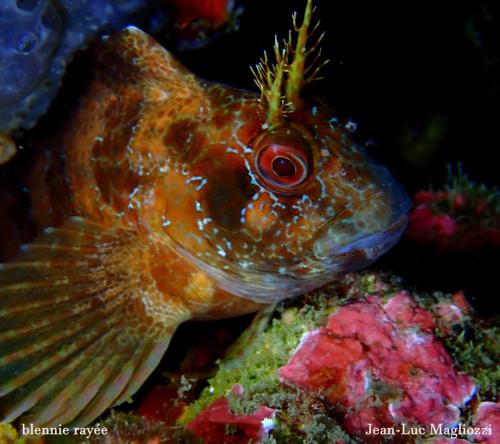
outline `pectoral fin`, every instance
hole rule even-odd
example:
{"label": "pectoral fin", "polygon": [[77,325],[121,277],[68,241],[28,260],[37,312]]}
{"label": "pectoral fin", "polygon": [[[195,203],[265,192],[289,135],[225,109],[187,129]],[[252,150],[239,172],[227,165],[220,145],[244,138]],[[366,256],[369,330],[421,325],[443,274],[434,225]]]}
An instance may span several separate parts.
{"label": "pectoral fin", "polygon": [[148,266],[144,245],[135,233],[122,229],[113,229],[75,217],[59,228],[46,230],[34,243],[24,247],[14,261],[0,265],[0,420],[11,421],[24,414],[26,422],[42,425],[64,424],[85,425],[95,419],[108,407],[126,400],[137,390],[159,362],[177,326],[189,316],[187,309],[180,303],[159,293],[148,273]]}

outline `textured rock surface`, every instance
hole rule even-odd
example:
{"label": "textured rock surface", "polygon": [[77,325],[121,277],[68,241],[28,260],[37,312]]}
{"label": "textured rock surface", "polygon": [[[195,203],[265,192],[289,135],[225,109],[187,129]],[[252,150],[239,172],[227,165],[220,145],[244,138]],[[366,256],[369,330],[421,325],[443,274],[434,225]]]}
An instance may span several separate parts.
{"label": "textured rock surface", "polygon": [[386,302],[377,297],[371,297],[365,302],[359,302],[341,307],[328,320],[327,326],[306,334],[288,364],[279,370],[281,381],[309,390],[322,390],[331,403],[340,406],[345,412],[345,427],[349,432],[362,435],[370,424],[381,427],[402,423],[417,423],[425,425],[436,423],[452,426],[459,420],[460,414],[459,408],[470,399],[476,388],[470,376],[454,371],[452,360],[433,333],[435,326],[431,313],[421,307],[405,292],[400,292]]}
{"label": "textured rock surface", "polygon": [[[497,400],[500,373],[498,367],[498,329],[490,322],[478,318],[461,291],[452,295],[413,293],[403,290],[397,278],[375,273],[352,273],[334,285],[281,308],[267,329],[250,342],[240,344],[246,351],[236,366],[227,367],[225,358],[220,363],[218,371],[198,400],[188,406],[182,419],[184,423],[196,416],[215,400],[226,396],[234,384],[241,383],[245,388],[245,397],[231,406],[233,413],[247,415],[266,405],[277,411],[269,442],[330,444],[342,442],[349,443],[410,442],[396,432],[391,436],[374,435],[368,440],[364,433],[367,425],[396,427],[400,424],[442,424],[442,437],[429,427],[424,427],[425,436],[415,436],[416,442],[451,444],[464,444],[475,438],[463,432],[465,426],[476,424],[477,400]],[[479,387],[477,395],[467,404],[475,386]],[[491,430],[493,438],[498,437],[498,431]]]}

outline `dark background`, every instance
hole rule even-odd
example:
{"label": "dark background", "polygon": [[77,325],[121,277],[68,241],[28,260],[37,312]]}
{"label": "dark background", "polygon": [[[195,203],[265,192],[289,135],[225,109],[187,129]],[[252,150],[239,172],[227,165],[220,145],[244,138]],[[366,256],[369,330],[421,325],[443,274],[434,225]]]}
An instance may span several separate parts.
{"label": "dark background", "polygon": [[[330,63],[324,71],[325,79],[311,86],[310,93],[327,97],[329,104],[342,116],[358,122],[358,141],[372,144],[371,151],[393,166],[393,171],[411,191],[421,188],[423,184],[443,182],[446,177],[446,164],[461,162],[471,178],[493,184],[498,176],[495,155],[500,148],[498,129],[500,122],[500,91],[498,2],[475,0],[465,2],[408,0],[403,2],[352,0],[346,1],[316,0],[317,14],[326,33],[323,50]],[[236,3],[244,8],[239,30],[222,37],[203,49],[179,55],[200,77],[224,82],[244,88],[254,88],[248,65],[257,63],[265,49],[271,50],[275,34],[285,38],[290,27],[292,11],[298,11],[300,17],[306,1],[247,0]]]}

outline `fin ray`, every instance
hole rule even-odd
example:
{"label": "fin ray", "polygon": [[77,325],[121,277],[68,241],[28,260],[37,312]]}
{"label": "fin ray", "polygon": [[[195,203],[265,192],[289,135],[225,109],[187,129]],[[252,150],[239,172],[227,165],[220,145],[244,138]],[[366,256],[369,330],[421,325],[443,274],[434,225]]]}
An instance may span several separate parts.
{"label": "fin ray", "polygon": [[79,414],[71,423],[74,426],[81,426],[91,422],[105,411],[109,405],[114,405],[117,398],[132,377],[142,358],[143,352],[143,348],[136,348],[129,359],[123,361],[123,365],[117,365],[118,371],[109,378],[105,386],[91,402]]}
{"label": "fin ray", "polygon": [[[25,348],[0,358],[0,370],[7,365],[20,367],[20,363],[28,361],[31,365],[30,368],[7,382],[0,385],[0,396],[4,395],[49,369],[75,352],[100,335],[104,334],[109,330],[115,327],[120,321],[116,319],[107,319],[98,323],[89,323],[86,327],[77,329],[75,334],[68,336],[68,331],[63,327],[59,327],[64,332],[64,336],[49,337],[50,340],[49,345],[59,342],[60,347],[56,349],[57,353],[52,353],[52,355],[44,359],[40,359],[45,355],[45,347],[41,348],[36,356],[32,356],[37,350],[33,351]],[[61,342],[61,338],[66,339]],[[8,369],[4,372],[8,374]],[[89,326],[92,330],[89,332]]]}
{"label": "fin ray", "polygon": [[9,403],[9,408],[5,413],[5,419],[10,422],[25,412],[32,407],[49,393],[60,380],[64,380],[90,357],[95,353],[95,351],[99,346],[99,340],[87,344],[81,351],[79,355],[68,364],[60,367],[54,372],[48,383],[47,380],[50,374],[46,374],[34,379],[27,385],[23,388],[22,392],[15,394],[18,396],[10,396],[14,399]]}
{"label": "fin ray", "polygon": [[14,260],[0,266],[0,419],[13,420],[22,415],[34,424],[47,426],[68,423],[85,425],[94,419],[113,403],[119,403],[129,398],[141,385],[158,364],[177,326],[189,317],[189,312],[180,301],[159,293],[149,273],[147,253],[136,232],[121,228],[112,228],[79,218],[72,218],[60,228],[48,229],[32,244],[23,248]]}
{"label": "fin ray", "polygon": [[53,390],[46,395],[37,411],[25,418],[29,423],[46,424],[57,418],[54,422],[66,423],[72,419],[83,408],[90,402],[100,388],[99,384],[103,376],[100,374],[107,364],[113,364],[112,351],[108,345],[118,336],[118,331],[109,331],[106,336],[99,341],[100,345],[93,355],[87,358],[83,366],[77,368],[73,373],[73,379],[65,379],[63,390],[56,390],[63,384],[60,382],[55,386]]}

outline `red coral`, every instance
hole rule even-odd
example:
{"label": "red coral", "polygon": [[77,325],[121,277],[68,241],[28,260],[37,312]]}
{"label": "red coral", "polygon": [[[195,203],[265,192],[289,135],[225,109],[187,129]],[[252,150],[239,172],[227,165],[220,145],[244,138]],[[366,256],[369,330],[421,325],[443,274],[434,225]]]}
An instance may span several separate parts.
{"label": "red coral", "polygon": [[453,196],[453,209],[456,211],[462,210],[466,205],[466,199],[464,195],[460,193],[458,193]]}
{"label": "red coral", "polygon": [[476,415],[474,426],[481,428],[480,433],[476,434],[475,438],[475,442],[481,443],[492,444],[500,442],[500,403],[484,402],[479,405]]}
{"label": "red coral", "polygon": [[433,201],[434,197],[434,193],[431,191],[420,191],[418,192],[417,192],[414,198],[414,203],[416,206],[427,203],[431,203]]}
{"label": "red coral", "polygon": [[409,224],[406,235],[410,239],[425,244],[434,243],[443,248],[449,243],[451,238],[457,233],[458,227],[453,218],[447,214],[434,214],[433,210],[426,203],[417,207],[410,213]]}
{"label": "red coral", "polygon": [[470,398],[475,389],[472,379],[468,376],[454,371],[451,359],[440,342],[432,334],[434,327],[431,313],[423,309],[405,292],[401,292],[384,304],[380,298],[374,296],[365,302],[358,302],[342,307],[328,319],[327,326],[306,334],[299,347],[286,366],[279,370],[281,381],[309,390],[323,390],[332,404],[343,406],[345,411],[345,428],[352,433],[364,436],[369,424],[376,428],[402,423],[419,423],[425,425],[441,423],[446,426],[454,425],[460,417],[458,407]]}
{"label": "red coral", "polygon": [[[269,430],[268,426],[263,420],[273,421],[275,410],[264,406],[262,406],[251,415],[236,415],[231,412],[229,400],[225,396],[217,399],[210,404],[193,420],[187,426],[188,430],[203,440],[205,444],[244,444],[252,442],[257,443],[264,437]],[[242,390],[241,386],[237,385],[232,390],[233,395],[241,394]]]}
{"label": "red coral", "polygon": [[218,27],[224,24],[228,18],[233,4],[228,0],[166,0],[166,2],[172,4],[177,8],[178,12],[177,20],[182,23],[190,23],[195,20],[200,19],[212,24],[214,27]]}

